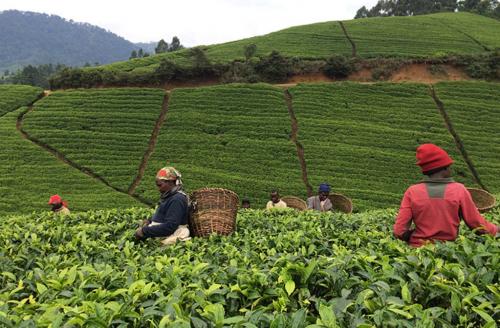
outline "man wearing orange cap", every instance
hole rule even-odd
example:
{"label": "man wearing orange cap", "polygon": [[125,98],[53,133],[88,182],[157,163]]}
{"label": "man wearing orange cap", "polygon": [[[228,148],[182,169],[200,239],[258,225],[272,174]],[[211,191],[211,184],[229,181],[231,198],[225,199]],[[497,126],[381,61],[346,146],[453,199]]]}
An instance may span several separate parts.
{"label": "man wearing orange cap", "polygon": [[48,205],[51,205],[51,210],[55,213],[62,215],[69,215],[70,213],[69,209],[67,207],[67,202],[62,200],[60,196],[56,194],[57,195],[52,195],[49,200]]}
{"label": "man wearing orange cap", "polygon": [[166,245],[175,243],[178,240],[184,241],[190,239],[189,235],[188,220],[188,200],[187,196],[182,190],[181,173],[172,167],[164,167],[156,174],[156,185],[161,195],[159,204],[151,220],[145,220],[144,225],[136,230],[135,235],[136,239],[141,240],[152,237],[163,237],[162,244]]}
{"label": "man wearing orange cap", "polygon": [[[446,151],[433,144],[423,144],[416,149],[417,164],[421,167],[422,173],[426,176],[423,181],[408,188],[404,195],[396,221],[393,227],[394,234],[397,238],[405,241],[415,248],[435,240],[444,241],[450,241],[455,240],[458,234],[460,219],[462,219],[470,229],[477,229],[477,233],[496,235],[498,231],[498,227],[483,218],[475,205],[470,194],[464,185],[453,181],[450,167],[453,161]],[[415,228],[410,228],[413,221]]]}

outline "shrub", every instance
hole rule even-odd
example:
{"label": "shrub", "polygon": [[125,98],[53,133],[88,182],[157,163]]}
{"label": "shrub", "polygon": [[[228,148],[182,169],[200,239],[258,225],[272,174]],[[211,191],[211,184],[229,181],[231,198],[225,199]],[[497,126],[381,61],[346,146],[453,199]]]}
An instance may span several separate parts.
{"label": "shrub", "polygon": [[340,55],[334,55],[327,59],[326,63],[323,69],[325,75],[331,78],[344,78],[348,76],[355,70],[353,62],[349,59],[344,56]]}
{"label": "shrub", "polygon": [[261,78],[262,81],[275,83],[278,82],[285,82],[292,73],[291,65],[288,59],[283,56],[277,51],[273,51],[266,57],[260,58],[259,62],[255,65],[255,69],[257,73]]}

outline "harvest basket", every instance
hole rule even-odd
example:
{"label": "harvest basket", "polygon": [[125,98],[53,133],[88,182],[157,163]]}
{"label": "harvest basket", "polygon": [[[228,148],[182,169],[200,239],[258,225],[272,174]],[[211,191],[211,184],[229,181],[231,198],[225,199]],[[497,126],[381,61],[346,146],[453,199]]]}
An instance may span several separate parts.
{"label": "harvest basket", "polygon": [[495,207],[496,203],[495,197],[491,194],[484,190],[475,188],[467,188],[468,192],[469,191],[476,206],[480,212],[484,212],[489,210]]}
{"label": "harvest basket", "polygon": [[352,213],[353,207],[352,200],[347,197],[341,194],[336,193],[332,193],[328,196],[332,204],[332,209],[333,211],[337,211],[349,214]]}
{"label": "harvest basket", "polygon": [[287,204],[287,207],[295,209],[302,211],[307,209],[307,203],[303,200],[297,197],[293,196],[284,196],[286,197],[281,197],[281,200]]}
{"label": "harvest basket", "polygon": [[194,191],[191,195],[192,208],[189,218],[189,225],[194,236],[201,237],[207,236],[213,233],[217,233],[223,235],[229,235],[236,229],[236,218],[239,201],[238,195],[234,192],[226,189],[218,188],[205,188]]}

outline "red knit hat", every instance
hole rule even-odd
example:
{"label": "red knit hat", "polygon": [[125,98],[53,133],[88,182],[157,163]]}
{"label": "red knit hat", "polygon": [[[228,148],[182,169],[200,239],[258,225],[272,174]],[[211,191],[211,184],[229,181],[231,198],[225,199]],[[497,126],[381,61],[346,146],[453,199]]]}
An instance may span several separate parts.
{"label": "red knit hat", "polygon": [[58,204],[62,203],[62,199],[59,195],[55,194],[57,195],[52,195],[49,200],[48,204],[50,205],[54,204]]}
{"label": "red knit hat", "polygon": [[423,144],[418,147],[416,151],[416,155],[417,163],[415,163],[421,167],[422,172],[427,172],[439,168],[443,168],[453,164],[453,161],[446,151],[439,147],[433,144]]}

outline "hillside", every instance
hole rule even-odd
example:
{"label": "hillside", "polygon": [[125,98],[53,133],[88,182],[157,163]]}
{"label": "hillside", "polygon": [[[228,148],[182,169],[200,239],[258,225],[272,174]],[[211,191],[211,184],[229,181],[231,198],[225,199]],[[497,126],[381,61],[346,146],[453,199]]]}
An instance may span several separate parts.
{"label": "hillside", "polygon": [[[209,61],[220,63],[225,63],[238,59],[244,59],[244,46],[251,44],[257,45],[256,56],[263,56],[275,50],[287,57],[296,57],[306,59],[325,59],[334,54],[350,56],[353,52],[352,41],[356,49],[356,56],[363,58],[422,58],[443,57],[451,55],[471,55],[483,53],[488,50],[500,48],[500,21],[482,16],[466,13],[444,13],[410,17],[365,18],[342,22],[345,32],[339,22],[334,21],[293,27],[265,35],[227,43],[205,46],[203,48]],[[184,67],[192,64],[188,49],[172,53],[115,63],[101,67],[100,69],[125,72],[152,72],[159,64],[162,59],[169,59]]]}
{"label": "hillside", "polygon": [[[477,236],[463,225],[456,243],[440,243],[414,250],[392,237],[393,211],[378,211],[348,216],[330,213],[243,211],[238,214],[238,231],[229,237],[195,238],[187,242],[161,248],[153,240],[143,243],[133,242],[132,233],[138,221],[152,213],[146,210],[114,210],[110,211],[94,211],[68,217],[55,217],[49,214],[12,217],[3,222],[0,234],[0,253],[9,256],[0,256],[0,299],[2,311],[1,322],[6,327],[34,326],[41,327],[98,327],[349,327],[407,327],[494,327],[498,321],[499,239]],[[500,223],[499,211],[487,216],[492,222]]]}
{"label": "hillside", "polygon": [[[161,89],[133,88],[116,88],[56,91],[36,102],[31,110],[21,116],[17,128],[36,145],[21,139],[16,128],[16,118],[23,110],[15,112],[13,107],[3,110],[10,113],[2,118],[7,149],[18,155],[7,155],[2,162],[5,171],[3,188],[10,205],[5,210],[15,214],[27,192],[15,182],[22,174],[17,169],[22,157],[49,158],[54,154],[66,168],[93,178],[92,184],[80,185],[78,192],[52,178],[45,192],[31,194],[33,209],[45,209],[46,196],[53,190],[63,191],[74,208],[91,209],[92,199],[81,199],[96,182],[110,189],[109,199],[130,195],[143,204],[153,204],[158,200],[153,175],[162,166],[173,165],[182,171],[187,192],[210,185],[234,190],[242,197],[249,197],[255,207],[264,206],[270,190],[277,188],[283,193],[304,198],[323,181],[329,182],[335,190],[353,199],[355,212],[397,206],[405,189],[422,177],[414,163],[414,151],[420,143],[432,142],[444,147],[455,160],[454,170],[456,179],[471,187],[480,186],[494,193],[500,193],[500,180],[496,173],[500,164],[495,142],[498,128],[500,89],[497,84],[484,82],[441,83],[434,86],[434,95],[429,85],[388,83],[360,84],[344,83],[302,84],[280,88],[266,84],[236,84],[198,88],[177,89],[166,93]],[[39,158],[31,164],[23,163],[24,170],[38,167]],[[27,105],[36,93],[25,101],[11,102],[12,106]],[[112,201],[99,207],[108,208],[114,205]],[[3,92],[0,97],[10,98],[9,93]],[[16,165],[8,158],[18,158]],[[9,174],[8,167],[17,167]]]}
{"label": "hillside", "polygon": [[58,63],[73,66],[82,66],[86,63],[95,64],[93,63],[105,64],[128,59],[132,50],[139,49],[136,45],[114,34],[99,27],[84,23],[78,23],[66,20],[58,16],[29,12],[23,12],[11,10],[0,12],[0,71],[11,70],[30,64],[34,65],[50,63],[54,64]]}

